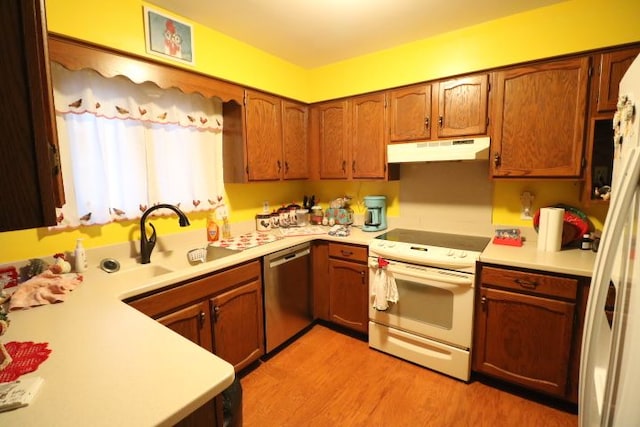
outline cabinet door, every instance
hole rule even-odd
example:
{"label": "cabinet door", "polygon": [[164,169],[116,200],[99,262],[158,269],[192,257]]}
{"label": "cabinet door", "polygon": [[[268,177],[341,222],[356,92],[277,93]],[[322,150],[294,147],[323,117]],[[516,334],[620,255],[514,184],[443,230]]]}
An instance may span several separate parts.
{"label": "cabinet door", "polygon": [[366,333],[368,329],[368,269],[366,265],[362,264],[333,259],[329,259],[329,266],[330,300],[330,321],[360,332]]}
{"label": "cabinet door", "polygon": [[427,84],[413,86],[390,91],[390,102],[391,106],[390,111],[390,140],[392,141],[428,140],[431,136],[431,85]]}
{"label": "cabinet door", "polygon": [[350,126],[349,103],[345,100],[318,105],[319,147],[319,157],[320,161],[319,172],[321,179],[331,179],[348,178],[348,172],[350,135]]}
{"label": "cabinet door", "polygon": [[57,144],[47,49],[46,25],[44,18],[43,2],[35,0],[5,0],[0,3],[0,20],[3,30],[3,59],[0,64],[0,78],[3,82],[0,88],[0,128],[2,132],[2,142],[0,146],[0,168],[2,175],[0,182],[0,192],[4,209],[0,209],[0,232],[21,229],[42,227],[56,224],[55,206],[62,204],[63,198],[60,169],[56,164],[59,158],[57,154]]}
{"label": "cabinet door", "polygon": [[605,53],[601,55],[598,91],[596,103],[596,112],[615,112],[617,107],[619,85],[622,78],[633,61],[640,53],[640,48],[630,49]]}
{"label": "cabinet door", "polygon": [[488,75],[484,74],[445,81],[438,83],[438,119],[437,132],[439,138],[481,134],[486,134],[487,125]]}
{"label": "cabinet door", "polygon": [[491,169],[493,177],[580,177],[582,166],[588,85],[589,58],[584,57],[521,67],[498,72],[496,76],[495,101],[494,103]]}
{"label": "cabinet door", "polygon": [[209,311],[207,302],[203,301],[177,310],[156,319],[160,323],[186,338],[206,349],[212,352],[212,346]]}
{"label": "cabinet door", "polygon": [[237,373],[264,354],[264,338],[261,283],[257,281],[253,281],[221,294],[211,299],[211,308],[213,315],[213,339],[214,343],[213,350],[215,354],[233,365]]}
{"label": "cabinet door", "polygon": [[474,369],[481,372],[536,390],[560,397],[565,397],[567,390],[575,307],[574,303],[486,288],[481,288],[479,309],[476,326],[476,340],[474,346]]}
{"label": "cabinet door", "polygon": [[280,180],[283,171],[282,150],[281,111],[281,102],[280,98],[258,92],[246,91],[246,137],[248,172],[249,181],[274,180]]}
{"label": "cabinet door", "polygon": [[352,98],[352,143],[351,170],[351,178],[384,178],[386,165],[386,149],[388,130],[387,118],[386,97],[385,92]]}
{"label": "cabinet door", "polygon": [[283,160],[284,164],[283,179],[307,179],[309,176],[309,160],[308,147],[309,143],[308,130],[308,107],[305,105],[288,101],[282,101],[282,126]]}
{"label": "cabinet door", "polygon": [[[211,326],[210,328],[209,306],[207,301],[203,301],[172,312],[156,319],[160,323],[177,333],[206,349],[212,352]],[[214,426],[221,425],[222,415],[222,399],[219,397],[211,400],[197,409],[178,423],[177,426],[183,427],[205,425]]]}

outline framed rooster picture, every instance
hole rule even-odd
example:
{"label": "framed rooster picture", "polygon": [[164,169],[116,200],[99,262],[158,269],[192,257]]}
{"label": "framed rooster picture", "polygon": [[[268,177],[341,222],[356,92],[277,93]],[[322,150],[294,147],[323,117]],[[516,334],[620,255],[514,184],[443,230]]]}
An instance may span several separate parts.
{"label": "framed rooster picture", "polygon": [[158,11],[143,5],[146,48],[147,53],[177,60],[194,65],[193,38],[193,33],[192,26],[162,12]]}

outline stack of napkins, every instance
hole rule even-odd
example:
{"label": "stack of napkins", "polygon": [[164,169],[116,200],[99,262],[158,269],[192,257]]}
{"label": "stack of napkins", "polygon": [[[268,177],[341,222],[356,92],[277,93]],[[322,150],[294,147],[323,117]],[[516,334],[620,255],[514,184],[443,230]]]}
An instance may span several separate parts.
{"label": "stack of napkins", "polygon": [[0,383],[0,412],[11,410],[26,406],[30,403],[37,393],[44,380],[40,377],[29,377],[6,383]]}

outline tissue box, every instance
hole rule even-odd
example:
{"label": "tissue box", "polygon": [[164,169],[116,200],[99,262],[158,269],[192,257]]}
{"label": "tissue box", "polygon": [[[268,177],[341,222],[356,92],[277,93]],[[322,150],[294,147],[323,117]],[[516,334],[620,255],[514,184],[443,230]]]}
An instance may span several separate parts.
{"label": "tissue box", "polygon": [[349,208],[328,208],[325,215],[329,221],[334,218],[335,224],[344,225],[349,225],[353,223],[353,210]]}

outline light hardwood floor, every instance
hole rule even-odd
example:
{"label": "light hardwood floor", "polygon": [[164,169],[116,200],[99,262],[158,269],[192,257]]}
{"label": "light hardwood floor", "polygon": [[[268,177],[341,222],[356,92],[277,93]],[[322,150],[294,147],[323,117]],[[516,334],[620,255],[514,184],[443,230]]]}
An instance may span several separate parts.
{"label": "light hardwood floor", "polygon": [[316,325],[303,336],[281,351],[241,377],[243,392],[243,418],[245,427],[296,426],[516,426],[578,426],[577,415],[539,403],[476,381],[468,384],[371,349],[366,342],[340,333],[321,325]]}

